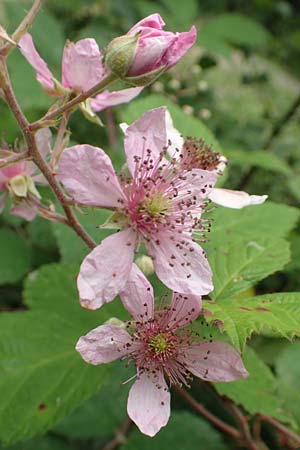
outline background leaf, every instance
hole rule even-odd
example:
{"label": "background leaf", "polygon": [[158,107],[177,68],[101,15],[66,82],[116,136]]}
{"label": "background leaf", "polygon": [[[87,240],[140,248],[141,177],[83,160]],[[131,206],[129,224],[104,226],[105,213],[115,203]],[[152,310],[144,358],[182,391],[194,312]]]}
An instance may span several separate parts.
{"label": "background leaf", "polygon": [[0,284],[13,283],[19,281],[26,273],[30,269],[31,263],[30,249],[22,238],[16,233],[8,229],[0,229],[0,247],[1,251],[0,268]]}

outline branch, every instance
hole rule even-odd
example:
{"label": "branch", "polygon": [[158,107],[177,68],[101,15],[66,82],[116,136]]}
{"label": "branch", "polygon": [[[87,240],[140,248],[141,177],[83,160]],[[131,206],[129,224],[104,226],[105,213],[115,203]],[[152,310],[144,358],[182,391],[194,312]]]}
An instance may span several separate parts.
{"label": "branch", "polygon": [[10,156],[5,157],[0,159],[0,169],[15,163],[32,159],[30,155],[29,157],[28,151],[24,151],[20,153],[16,153]]}
{"label": "branch", "polygon": [[47,114],[41,119],[37,121],[30,124],[30,131],[34,131],[38,129],[43,127],[45,123],[52,121],[65,112],[71,110],[75,106],[81,103],[87,99],[105,88],[116,80],[116,78],[114,75],[110,74],[100,82],[93,87],[89,89],[89,90],[78,95],[60,107],[53,111]]}
{"label": "branch", "polygon": [[69,226],[75,231],[88,246],[91,250],[95,247],[96,243],[83,228],[77,219],[70,205],[68,205],[63,192],[60,186],[50,168],[39,152],[36,143],[34,133],[30,128],[30,125],[22,111],[21,107],[20,107],[12,89],[9,76],[5,62],[0,60],[1,65],[0,67],[5,75],[5,86],[2,87],[6,101],[14,115],[22,131],[27,144],[28,152],[34,162],[44,175],[62,206],[66,214]]}
{"label": "branch", "polygon": [[261,414],[257,414],[257,417],[262,421],[264,421],[270,424],[274,427],[279,431],[293,440],[299,445],[300,445],[300,436],[296,434],[292,431],[290,430],[282,424],[275,419],[271,417]]}
{"label": "branch", "polygon": [[185,399],[188,404],[199,414],[203,416],[219,429],[227,434],[236,440],[241,440],[243,437],[240,432],[220,419],[209,411],[201,404],[196,401],[193,397],[180,387],[174,386],[173,388],[181,397]]}
{"label": "branch", "polygon": [[253,440],[249,429],[248,422],[246,418],[235,404],[230,401],[226,401],[238,423],[244,441],[247,445],[250,450],[258,450],[258,448]]}
{"label": "branch", "polygon": [[[11,37],[13,41],[18,42],[21,38],[27,31],[32,24],[42,4],[42,0],[35,0],[31,8],[20,24],[12,35]],[[0,50],[0,55],[5,56],[7,56],[11,50],[14,46],[14,44],[9,42],[7,44],[3,46]]]}
{"label": "branch", "polygon": [[101,450],[114,450],[117,448],[126,441],[126,436],[129,432],[133,424],[131,420],[128,418],[120,427],[117,431],[114,438],[105,445]]}

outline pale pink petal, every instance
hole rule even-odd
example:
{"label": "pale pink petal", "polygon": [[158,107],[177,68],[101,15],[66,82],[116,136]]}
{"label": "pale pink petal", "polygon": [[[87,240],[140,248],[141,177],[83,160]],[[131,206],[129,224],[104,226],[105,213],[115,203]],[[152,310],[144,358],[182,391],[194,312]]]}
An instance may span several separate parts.
{"label": "pale pink petal", "polygon": [[136,235],[130,228],[126,230],[113,234],[102,241],[84,260],[81,266],[77,283],[82,307],[93,310],[99,308],[104,304],[111,301],[126,285],[132,266],[134,255]]}
{"label": "pale pink petal", "polygon": [[102,57],[98,46],[95,40],[91,38],[90,38],[80,40],[75,44],[69,41],[65,45],[62,62],[62,83],[64,87],[77,91],[87,91],[101,81],[106,76],[106,71],[102,63]]}
{"label": "pale pink petal", "polygon": [[110,325],[103,325],[94,329],[79,339],[76,345],[76,349],[80,354],[84,361],[93,365],[97,365],[110,362],[120,358],[128,353],[127,344],[131,343],[131,337],[124,329]]}
{"label": "pale pink petal", "polygon": [[227,382],[245,378],[249,375],[238,352],[228,344],[221,341],[216,341],[212,342],[206,342],[192,345],[186,350],[185,355],[184,363],[189,371],[196,376],[207,381],[216,382]]}
{"label": "pale pink petal", "polygon": [[[37,147],[42,157],[46,160],[47,156],[50,155],[51,147],[52,134],[49,128],[42,128],[36,132],[35,137]],[[36,165],[31,161],[26,161],[26,174],[32,176],[33,180],[39,184],[47,185],[48,183],[45,177],[40,173]]]}
{"label": "pale pink petal", "polygon": [[71,147],[67,149],[62,153],[57,172],[60,180],[76,202],[83,205],[99,207],[120,207],[121,203],[124,198],[124,195],[113,167],[109,158],[102,149],[85,144]]}
{"label": "pale pink petal", "polygon": [[168,144],[169,142],[168,149],[168,153],[172,159],[173,158],[178,159],[182,148],[184,143],[184,139],[182,135],[180,133],[174,126],[172,118],[168,110],[166,112],[166,125]]}
{"label": "pale pink petal", "polygon": [[10,209],[10,213],[13,215],[20,217],[28,221],[32,221],[36,216],[37,214],[37,208],[34,206],[29,204],[24,200],[19,204]]}
{"label": "pale pink petal", "polygon": [[23,55],[32,66],[36,72],[36,76],[39,82],[46,88],[50,90],[54,88],[53,75],[45,62],[40,56],[37,51],[34,45],[31,35],[27,32],[20,40],[18,44],[20,50]]}
{"label": "pale pink petal", "polygon": [[162,18],[158,13],[155,13],[148,16],[140,21],[131,28],[128,32],[128,34],[134,34],[138,32],[141,28],[142,27],[146,27],[153,28],[158,30],[162,30],[165,24],[165,23]]}
{"label": "pale pink petal", "polygon": [[134,319],[140,321],[147,320],[154,317],[154,301],[153,290],[152,286],[137,265],[133,264],[127,283],[124,289],[120,292],[120,296],[123,303],[125,307],[129,312]]}
{"label": "pale pink petal", "polygon": [[127,408],[128,415],[138,427],[142,433],[152,437],[164,426],[167,424],[170,414],[170,394],[166,383],[163,376],[162,372],[156,369],[154,374],[152,371],[146,371],[139,374],[138,378],[130,390],[128,399]]}
{"label": "pale pink petal", "polygon": [[196,320],[200,313],[202,308],[202,303],[201,296],[196,296],[177,293],[173,293],[173,295],[169,315],[169,326],[174,329],[182,327],[187,325],[191,323]]}
{"label": "pale pink petal", "polygon": [[160,155],[167,143],[166,126],[166,118],[165,120],[166,111],[165,107],[154,109],[143,114],[139,119],[134,122],[126,129],[125,136],[125,149],[127,162],[127,166],[134,177],[136,166],[135,158],[146,158],[148,148],[151,152],[151,159],[153,159],[154,163],[159,159]]}
{"label": "pale pink petal", "polygon": [[200,295],[208,294],[213,289],[212,278],[212,273],[204,252],[201,247],[190,239],[181,235],[175,235],[167,232],[157,234],[157,239],[147,245],[149,252],[153,258],[155,270],[157,275],[166,286],[174,291],[185,294]]}
{"label": "pale pink petal", "polygon": [[26,164],[25,160],[20,162],[16,163],[6,167],[0,169],[0,183],[4,183],[14,177],[18,175],[26,174]]}
{"label": "pale pink petal", "polygon": [[254,205],[258,205],[263,203],[269,197],[266,195],[259,196],[255,195],[249,195],[248,193],[241,191],[227,190],[229,189],[214,188],[209,195],[209,199],[218,204],[222,206],[236,209],[240,209],[247,206]]}
{"label": "pale pink petal", "polygon": [[184,32],[176,33],[176,38],[173,43],[168,49],[164,55],[162,59],[162,64],[166,64],[170,68],[174,66],[185,54],[191,47],[195,43],[197,36],[197,31],[195,26],[192,27],[188,32]]}
{"label": "pale pink petal", "polygon": [[0,213],[3,212],[4,207],[5,207],[7,196],[6,192],[5,192],[1,195],[0,196]]}
{"label": "pale pink petal", "polygon": [[113,106],[129,102],[140,94],[144,87],[133,87],[135,88],[130,88],[117,91],[113,91],[111,92],[107,90],[102,92],[95,97],[90,100],[91,106],[94,111],[100,111]]}

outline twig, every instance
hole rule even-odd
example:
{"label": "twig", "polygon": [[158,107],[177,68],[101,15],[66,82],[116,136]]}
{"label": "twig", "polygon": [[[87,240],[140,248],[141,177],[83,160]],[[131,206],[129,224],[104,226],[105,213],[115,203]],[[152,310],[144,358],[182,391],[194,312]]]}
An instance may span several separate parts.
{"label": "twig", "polygon": [[253,440],[252,436],[251,435],[246,417],[244,416],[240,410],[235,404],[230,401],[226,402],[226,403],[229,407],[233,413],[233,414],[236,419],[242,434],[244,442],[245,442],[250,450],[258,450],[258,448]]}
{"label": "twig", "polygon": [[229,425],[214,415],[209,411],[201,404],[196,401],[193,397],[184,390],[179,387],[174,386],[173,389],[183,398],[187,401],[192,408],[199,414],[203,416],[218,428],[233,438],[237,440],[242,440],[243,437],[239,431],[233,427]]}
{"label": "twig", "polygon": [[267,422],[273,426],[279,431],[293,440],[299,445],[300,445],[300,436],[296,434],[292,431],[290,430],[282,424],[275,419],[271,417],[262,414],[258,414],[257,417],[259,417],[261,421],[263,421]]}
{"label": "twig", "polygon": [[[20,39],[26,32],[33,22],[33,21],[42,5],[42,0],[35,0],[31,8],[20,24],[12,35],[11,37],[13,41],[18,42]],[[13,43],[8,42],[8,43],[3,46],[0,50],[0,54],[3,56],[7,56],[12,48],[15,47]]]}
{"label": "twig", "polygon": [[89,248],[93,249],[96,245],[96,243],[83,228],[77,219],[71,207],[65,200],[65,196],[50,168],[39,152],[36,143],[34,133],[30,128],[30,125],[20,107],[12,89],[9,76],[5,62],[0,60],[0,67],[5,75],[6,85],[2,88],[5,95],[5,98],[19,125],[26,141],[29,154],[34,162],[44,175],[62,206],[66,214],[69,226],[85,241]]}
{"label": "twig", "polygon": [[15,153],[10,156],[3,158],[0,159],[0,168],[2,168],[10,165],[19,162],[32,159],[32,158],[28,153],[28,151],[22,151],[24,152],[16,153]]}
{"label": "twig", "polygon": [[110,441],[103,447],[98,450],[113,450],[117,449],[122,443],[123,445],[126,440],[126,436],[129,432],[133,424],[131,420],[128,418],[120,427],[117,431],[114,438]]}
{"label": "twig", "polygon": [[[271,146],[274,140],[280,133],[284,127],[293,116],[300,105],[300,92],[288,110],[279,119],[275,124],[271,131],[270,135],[266,140],[262,148],[263,150],[267,151],[271,151]],[[243,177],[239,184],[238,189],[243,190],[248,185],[256,170],[253,166]]]}
{"label": "twig", "polygon": [[100,82],[91,88],[87,91],[83,92],[72,99],[60,107],[51,112],[47,114],[41,119],[37,121],[32,123],[29,127],[30,131],[34,131],[42,127],[47,123],[52,121],[65,112],[71,110],[75,106],[80,103],[81,103],[87,99],[103,89],[116,80],[116,78],[114,75],[110,74]]}

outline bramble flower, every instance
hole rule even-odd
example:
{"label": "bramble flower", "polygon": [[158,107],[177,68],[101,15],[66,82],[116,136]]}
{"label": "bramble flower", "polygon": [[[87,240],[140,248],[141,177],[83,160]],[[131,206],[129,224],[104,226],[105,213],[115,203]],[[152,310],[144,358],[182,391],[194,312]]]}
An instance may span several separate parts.
{"label": "bramble flower", "polygon": [[[96,41],[92,38],[82,39],[75,43],[68,41],[65,46],[62,59],[62,78],[61,83],[57,81],[45,62],[38,53],[34,45],[31,35],[27,32],[19,42],[19,47],[22,54],[32,66],[36,72],[37,79],[41,84],[46,92],[50,95],[61,97],[75,93],[80,93],[88,90],[103,80],[108,74],[106,69],[102,61],[102,56]],[[104,91],[91,100],[91,106],[94,111],[100,111],[110,106],[128,102],[134,98],[141,92],[142,88],[138,87],[111,92]]]}
{"label": "bramble flower", "polygon": [[165,23],[159,14],[153,14],[143,19],[132,27],[126,35],[116,38],[108,45],[105,60],[105,64],[111,71],[119,77],[133,84],[140,85],[145,85],[153,81],[159,76],[174,66],[185,54],[196,41],[197,31],[194,25],[188,32],[178,32],[174,33],[163,30]]}
{"label": "bramble flower", "polygon": [[248,373],[238,353],[229,345],[221,341],[200,341],[199,337],[195,336],[187,325],[191,324],[198,316],[201,310],[201,297],[174,293],[170,306],[155,311],[152,287],[138,268],[134,265],[131,272],[130,279],[124,290],[120,294],[124,305],[132,316],[133,320],[127,323],[127,331],[122,327],[103,324],[79,339],[76,349],[87,363],[97,365],[110,362],[115,360],[128,358],[134,362],[137,371],[136,380],[130,390],[128,400],[127,409],[129,417],[133,420],[142,432],[153,437],[161,428],[167,424],[170,414],[170,397],[169,386],[176,385],[188,387],[193,375],[210,382],[227,382],[247,377]]}
{"label": "bramble flower", "polygon": [[165,122],[166,108],[158,108],[146,113],[126,129],[125,146],[127,164],[131,177],[119,180],[108,157],[102,149],[86,145],[78,145],[65,150],[62,155],[58,168],[59,179],[76,202],[81,206],[100,207],[115,210],[107,227],[119,228],[121,231],[106,238],[83,261],[78,279],[78,287],[82,306],[91,309],[95,309],[112,300],[126,285],[131,269],[135,252],[141,244],[145,245],[150,256],[152,256],[156,274],[167,287],[178,292],[197,295],[207,294],[213,289],[211,271],[204,252],[192,236],[198,231],[198,239],[203,239],[203,232],[206,228],[206,222],[201,221],[201,215],[206,199],[216,180],[216,173],[197,169],[187,170],[183,172],[173,160],[169,161],[165,158],[167,141]]}
{"label": "bramble flower", "polygon": [[[37,204],[41,198],[35,186],[35,182],[39,184],[46,184],[46,181],[42,175],[38,173],[38,169],[32,161],[21,161],[0,169],[0,213],[3,211],[8,195],[11,200],[11,205],[10,214],[21,217],[29,221],[33,220],[37,213]],[[45,128],[40,130],[36,134],[36,143],[41,154],[45,157],[50,150],[50,144],[51,134],[49,130]],[[13,153],[7,150],[0,151],[0,159],[11,156]]]}

